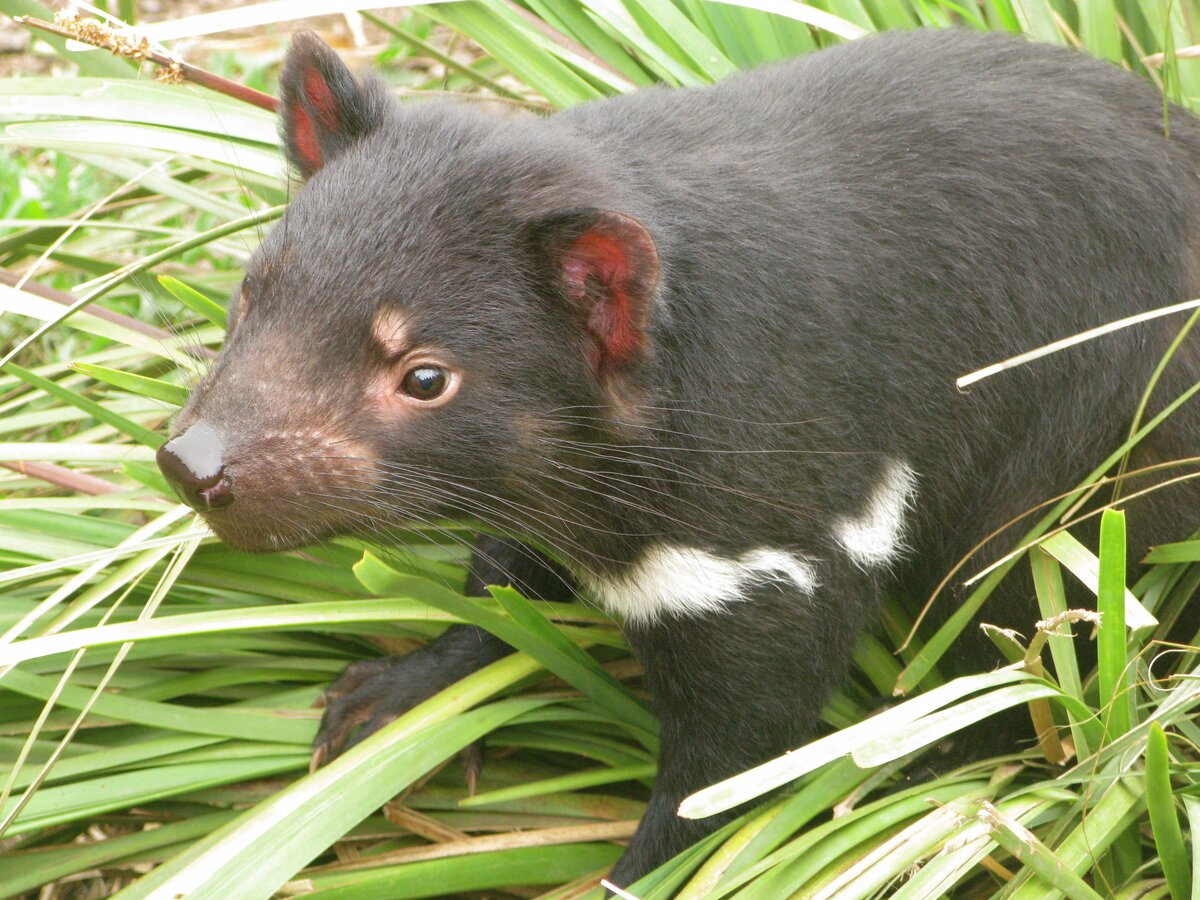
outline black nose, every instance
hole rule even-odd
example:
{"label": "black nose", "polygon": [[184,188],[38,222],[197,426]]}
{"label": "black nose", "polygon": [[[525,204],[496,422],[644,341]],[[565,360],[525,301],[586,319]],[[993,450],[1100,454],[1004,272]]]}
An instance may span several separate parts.
{"label": "black nose", "polygon": [[205,511],[226,506],[233,502],[232,486],[222,459],[223,445],[217,433],[204,422],[196,422],[183,433],[160,448],[157,453],[157,462],[163,474],[188,505],[199,511]]}

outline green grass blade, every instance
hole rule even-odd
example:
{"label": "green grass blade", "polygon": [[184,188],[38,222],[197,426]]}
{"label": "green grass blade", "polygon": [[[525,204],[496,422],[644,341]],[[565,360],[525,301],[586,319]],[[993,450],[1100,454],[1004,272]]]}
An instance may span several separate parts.
{"label": "green grass blade", "polygon": [[[1067,601],[1060,564],[1040,547],[1030,551],[1030,565],[1042,620],[1049,620],[1067,611]],[[1075,650],[1072,625],[1062,625],[1047,636],[1057,682],[1066,694],[1080,703],[1084,701],[1083,683]],[[1100,734],[1090,734],[1095,731],[1093,718],[1082,719],[1069,707],[1068,714],[1077,758],[1089,757]]]}
{"label": "green grass blade", "polygon": [[225,308],[190,286],[175,278],[168,276],[159,276],[157,280],[166,289],[190,309],[224,330],[226,326],[227,314]]}
{"label": "green grass blade", "polygon": [[1117,20],[1118,14],[1116,5],[1110,0],[1077,0],[1080,24],[1080,37],[1085,47],[1092,55],[1115,62],[1122,60],[1121,36]]}
{"label": "green grass blade", "polygon": [[[87,363],[77,362],[70,365],[71,369],[139,396],[143,396],[179,408],[187,402],[188,391],[182,387],[158,379]],[[165,436],[153,432],[153,441],[142,441],[157,448],[165,442]]]}
{"label": "green grass blade", "polygon": [[620,856],[621,848],[610,844],[583,844],[517,848],[446,859],[424,861],[360,872],[319,874],[300,882],[305,896],[318,900],[362,900],[385,897],[394,900],[456,896],[498,896],[491,891],[513,884],[559,884],[610,865]]}
{"label": "green grass blade", "polygon": [[1100,699],[1106,736],[1110,740],[1125,733],[1130,727],[1130,697],[1128,693],[1129,675],[1126,638],[1125,583],[1125,521],[1123,512],[1109,509],[1104,512],[1101,525],[1098,583],[1098,610],[1101,615],[1097,641]]}
{"label": "green grass blade", "polygon": [[1018,822],[1001,813],[988,803],[979,814],[990,825],[992,838],[1003,847],[1018,861],[1040,876],[1058,894],[1073,900],[1102,900],[1102,897],[1073,872],[1063,867],[1054,853],[1030,831]]}
{"label": "green grass blade", "polygon": [[1200,540],[1187,541],[1157,545],[1143,559],[1144,564],[1168,564],[1200,562]]}
{"label": "green grass blade", "polygon": [[[240,631],[265,630],[345,623],[391,622],[409,620],[421,622],[460,622],[457,617],[440,613],[422,600],[407,597],[397,599],[342,600],[224,610],[164,616],[145,622],[132,622],[87,628],[19,641],[0,647],[0,667],[87,647],[111,646],[129,641],[147,641]],[[176,542],[187,539],[187,534],[178,536]]]}
{"label": "green grass blade", "polygon": [[1187,816],[1191,838],[1191,881],[1193,885],[1200,884],[1200,841],[1196,837],[1200,832],[1200,797],[1185,794],[1182,798],[1185,812]]}
{"label": "green grass blade", "polygon": [[[230,738],[252,738],[263,741],[284,742],[308,746],[316,732],[316,713],[291,709],[201,708],[142,700],[125,695],[105,693],[94,701],[93,708],[99,715],[174,731]],[[5,673],[0,685],[16,693],[43,700],[51,696],[54,686],[53,679],[15,669]],[[91,694],[86,688],[68,685],[63,688],[58,700],[60,706],[70,709],[83,709],[89,702]]]}
{"label": "green grass blade", "polygon": [[636,765],[579,771],[566,775],[476,794],[460,801],[459,805],[465,808],[485,806],[496,803],[548,794],[572,791],[580,788],[653,778],[657,768],[653,763]]}
{"label": "green grass blade", "polygon": [[[200,764],[148,768],[130,772],[113,774],[89,782],[42,789],[36,792],[7,834],[13,836],[60,824],[89,819],[103,814],[172,797],[213,786],[257,778],[263,778],[304,768],[308,753],[298,752],[290,755],[265,757],[247,760],[221,760]],[[15,798],[5,805],[5,815],[16,802]]]}
{"label": "green grass blade", "polygon": [[538,637],[546,647],[557,649],[557,659],[570,659],[573,664],[555,662],[555,666],[565,667],[564,673],[559,673],[550,664],[551,658],[544,660],[545,665],[569,683],[577,686],[583,693],[621,721],[630,723],[643,732],[653,735],[657,730],[657,721],[645,706],[634,698],[623,685],[605,670],[590,656],[564,637],[529,600],[510,587],[492,587],[488,589],[516,624]]}
{"label": "green grass blade", "polygon": [[1192,895],[1192,883],[1189,859],[1175,807],[1171,783],[1170,760],[1166,735],[1158,722],[1152,722],[1149,730],[1145,760],[1146,780],[1146,801],[1155,845],[1173,900],[1188,900]]}
{"label": "green grass blade", "polygon": [[165,439],[160,435],[112,411],[104,405],[92,400],[53,381],[43,378],[28,370],[9,362],[0,367],[4,371],[14,375],[34,387],[82,410],[95,419],[133,438],[145,446],[156,449],[164,443]]}

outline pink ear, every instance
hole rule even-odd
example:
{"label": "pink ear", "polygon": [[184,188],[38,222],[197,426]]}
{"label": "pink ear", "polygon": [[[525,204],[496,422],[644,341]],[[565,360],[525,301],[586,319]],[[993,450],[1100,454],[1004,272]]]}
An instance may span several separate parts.
{"label": "pink ear", "polygon": [[644,349],[646,325],[659,272],[659,259],[653,239],[643,226],[633,218],[611,211],[596,211],[585,218],[582,231],[577,231],[561,253],[559,264],[567,296],[583,313],[584,327],[595,343],[590,358],[598,373],[610,374],[634,362]]}
{"label": "pink ear", "polygon": [[294,163],[305,177],[309,177],[323,166],[324,161],[319,142],[315,133],[311,119],[303,107],[297,107],[291,112],[287,138],[288,147]]}
{"label": "pink ear", "polygon": [[327,45],[311,32],[300,32],[292,40],[280,78],[281,103],[280,112],[284,142],[289,158],[307,179],[335,156],[376,126],[388,102],[385,89],[372,79],[361,85]]}

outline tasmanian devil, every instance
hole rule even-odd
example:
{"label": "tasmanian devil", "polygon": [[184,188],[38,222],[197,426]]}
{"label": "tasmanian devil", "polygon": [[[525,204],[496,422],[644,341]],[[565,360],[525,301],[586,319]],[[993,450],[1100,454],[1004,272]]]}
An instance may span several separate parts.
{"label": "tasmanian devil", "polygon": [[[254,256],[230,307],[228,342],[158,455],[164,473],[228,545],[253,551],[287,550],[340,533],[384,534],[391,527],[452,516],[514,537],[479,539],[468,587],[510,582],[541,598],[591,597],[618,617],[639,659],[662,728],[660,769],[646,815],[612,877],[626,885],[721,822],[680,820],[674,810],[686,794],[806,742],[883,590],[927,597],[949,566],[1001,523],[1072,486],[1122,442],[1147,381],[1181,321],[1164,317],[1035,362],[960,393],[955,377],[1055,339],[1195,295],[1200,214],[1200,127],[1141,80],[1080,53],[966,31],[924,32],[866,38],[700,89],[647,89],[547,116],[501,116],[458,102],[394,102],[378,80],[358,81],[313,34],[295,37],[282,76],[282,134],[288,157],[307,182]],[[316,754],[327,759],[441,688],[511,650],[491,635],[463,625],[409,656],[355,663],[329,688]],[[1200,495],[1188,486],[1130,510],[1136,546],[1194,525]],[[1198,406],[1191,402],[1143,441],[1135,465],[1192,456],[1200,443]],[[1163,372],[1150,412],[1200,379],[1200,347],[1192,337]],[[1015,580],[988,616],[1032,625],[1028,593]]]}

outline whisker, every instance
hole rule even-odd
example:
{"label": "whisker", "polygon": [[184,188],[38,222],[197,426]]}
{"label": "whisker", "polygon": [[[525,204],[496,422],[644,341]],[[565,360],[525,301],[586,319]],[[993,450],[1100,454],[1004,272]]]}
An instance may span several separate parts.
{"label": "whisker", "polygon": [[[409,481],[399,485],[392,484],[354,485],[349,494],[333,495],[339,499],[352,500],[356,496],[370,503],[385,501],[409,501],[416,499],[443,505],[502,533],[523,532],[540,541],[559,555],[572,562],[583,571],[589,568],[565,548],[571,547],[592,558],[597,555],[577,542],[570,534],[555,529],[555,536],[549,539],[539,526],[525,518],[515,524],[511,521],[496,521],[497,511],[479,502],[464,498],[452,481],[450,489],[427,483]],[[397,508],[403,517],[410,517],[409,503]],[[525,513],[524,508],[510,503],[520,513]],[[479,492],[492,499],[504,500],[484,492]],[[355,510],[350,510],[351,515],[362,514]],[[346,478],[347,473],[332,473]],[[396,527],[399,523],[389,523]]]}
{"label": "whisker", "polygon": [[[433,530],[466,549],[473,556],[482,559],[504,575],[515,585],[522,580],[492,555],[481,549],[478,545],[467,541],[452,531],[417,513],[406,511],[405,517]],[[385,528],[403,527],[379,517],[352,508],[348,509],[330,502],[325,496],[311,492],[302,492],[307,496],[313,496],[318,503],[330,509],[349,514],[354,521],[367,525],[374,535],[382,539],[381,550],[397,550]],[[523,543],[515,542],[512,546],[526,557],[544,566],[547,562]],[[548,567],[565,589],[568,596],[575,597],[577,593],[574,585],[552,568]]]}

